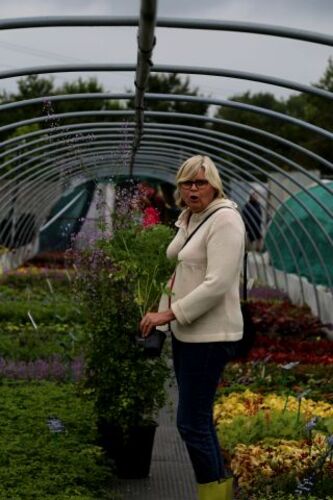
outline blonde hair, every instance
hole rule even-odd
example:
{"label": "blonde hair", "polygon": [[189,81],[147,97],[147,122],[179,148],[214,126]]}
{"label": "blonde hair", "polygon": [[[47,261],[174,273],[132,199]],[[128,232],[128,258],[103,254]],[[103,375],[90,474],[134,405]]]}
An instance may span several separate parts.
{"label": "blonde hair", "polygon": [[177,186],[175,196],[177,206],[184,207],[185,205],[181,197],[180,190],[179,188],[181,183],[188,180],[193,180],[202,167],[205,172],[205,177],[209,183],[216,191],[215,198],[225,198],[222,182],[218,171],[214,163],[209,156],[197,155],[186,160],[179,168],[176,178]]}

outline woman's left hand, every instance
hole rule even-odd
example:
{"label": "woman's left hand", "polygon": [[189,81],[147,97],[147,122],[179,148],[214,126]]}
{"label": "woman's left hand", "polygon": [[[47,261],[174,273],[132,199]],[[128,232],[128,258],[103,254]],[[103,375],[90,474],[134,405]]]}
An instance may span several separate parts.
{"label": "woman's left hand", "polygon": [[150,312],[146,314],[142,319],[140,323],[140,330],[143,336],[145,337],[149,335],[151,331],[154,327],[159,326],[166,324],[176,318],[172,310],[168,310],[161,312]]}

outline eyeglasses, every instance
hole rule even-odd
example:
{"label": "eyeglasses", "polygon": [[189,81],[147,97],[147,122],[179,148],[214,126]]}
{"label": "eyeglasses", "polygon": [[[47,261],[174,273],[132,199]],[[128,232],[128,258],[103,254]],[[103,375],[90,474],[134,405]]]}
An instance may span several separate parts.
{"label": "eyeglasses", "polygon": [[189,180],[181,182],[180,185],[182,188],[186,190],[190,190],[194,184],[197,189],[202,189],[208,185],[208,181],[203,179],[198,179],[200,180]]}

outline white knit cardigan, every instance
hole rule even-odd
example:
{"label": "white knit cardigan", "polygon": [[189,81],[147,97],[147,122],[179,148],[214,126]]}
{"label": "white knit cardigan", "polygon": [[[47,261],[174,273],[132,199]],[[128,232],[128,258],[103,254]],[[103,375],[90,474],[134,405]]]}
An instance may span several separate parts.
{"label": "white knit cardigan", "polygon": [[[175,225],[179,228],[175,237],[167,249],[167,257],[178,259],[171,299],[171,308],[177,318],[171,324],[172,331],[178,340],[185,342],[235,341],[242,338],[243,322],[240,306],[239,284],[243,263],[245,235],[245,228],[241,217],[237,210],[237,205],[228,199],[219,199],[213,201],[205,210],[197,214],[192,213],[189,221],[190,209],[184,209]],[[212,215],[197,231],[183,249],[181,249],[188,236],[208,215],[220,207],[225,207]],[[159,310],[164,310],[168,309],[166,296],[161,299]]]}

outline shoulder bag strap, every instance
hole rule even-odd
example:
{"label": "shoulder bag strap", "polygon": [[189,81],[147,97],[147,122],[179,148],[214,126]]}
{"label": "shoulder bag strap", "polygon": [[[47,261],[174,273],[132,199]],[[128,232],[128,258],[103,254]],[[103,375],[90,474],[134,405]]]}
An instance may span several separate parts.
{"label": "shoulder bag strap", "polygon": [[245,250],[243,262],[243,301],[247,301],[247,263],[248,253],[246,249]]}
{"label": "shoulder bag strap", "polygon": [[[197,227],[188,237],[182,246],[180,250],[182,250],[194,235],[200,228],[214,213],[223,208],[229,208],[227,207],[220,207],[214,211],[209,214]],[[173,287],[176,275],[176,270],[175,270],[171,279],[170,290],[171,293],[173,288]],[[168,302],[169,310],[171,307],[171,294],[170,294],[168,298]],[[169,326],[170,328],[170,323]]]}
{"label": "shoulder bag strap", "polygon": [[229,207],[219,207],[219,208],[209,214],[195,229],[188,237],[184,243],[180,250],[182,250],[194,235],[207,220],[215,213],[220,210],[224,208],[231,208]]}

